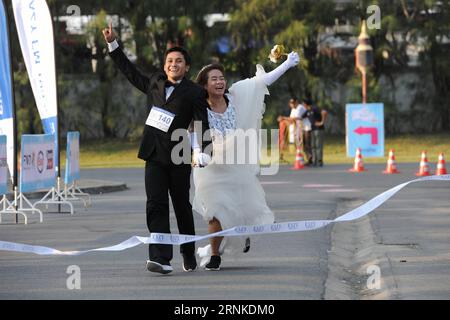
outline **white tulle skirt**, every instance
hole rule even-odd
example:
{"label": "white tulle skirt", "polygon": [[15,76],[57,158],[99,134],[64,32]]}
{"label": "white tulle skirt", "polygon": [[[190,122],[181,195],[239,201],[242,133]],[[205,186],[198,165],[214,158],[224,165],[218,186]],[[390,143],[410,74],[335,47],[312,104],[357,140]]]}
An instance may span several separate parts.
{"label": "white tulle skirt", "polygon": [[[195,195],[193,203],[193,209],[197,212],[202,215],[206,222],[215,218],[220,221],[223,230],[236,226],[245,225],[251,225],[268,224],[274,222],[274,215],[267,205],[264,191],[255,173],[247,165],[217,165],[213,164],[203,168],[194,168],[194,173]],[[225,237],[221,244],[220,251],[224,254],[230,254],[235,255],[243,251],[245,244],[245,237]],[[208,263],[211,253],[209,244],[207,247],[199,248],[198,253],[202,260],[201,265]]]}

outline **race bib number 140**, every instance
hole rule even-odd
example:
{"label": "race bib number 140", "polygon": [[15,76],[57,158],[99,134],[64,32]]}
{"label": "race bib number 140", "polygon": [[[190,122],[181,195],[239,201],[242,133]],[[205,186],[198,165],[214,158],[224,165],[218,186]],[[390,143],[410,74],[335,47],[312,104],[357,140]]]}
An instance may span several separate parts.
{"label": "race bib number 140", "polygon": [[153,106],[147,119],[146,124],[150,126],[154,127],[162,131],[167,132],[175,116],[176,115],[172,113],[162,109],[155,106]]}

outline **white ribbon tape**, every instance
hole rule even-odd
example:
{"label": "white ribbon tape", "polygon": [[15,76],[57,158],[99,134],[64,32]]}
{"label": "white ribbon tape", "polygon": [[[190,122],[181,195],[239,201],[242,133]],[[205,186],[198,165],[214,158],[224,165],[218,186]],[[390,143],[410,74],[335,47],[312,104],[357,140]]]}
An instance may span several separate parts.
{"label": "white ribbon tape", "polygon": [[318,220],[298,221],[284,222],[265,225],[239,226],[218,232],[201,236],[186,235],[180,234],[151,233],[149,237],[134,236],[123,242],[113,246],[81,251],[61,251],[47,247],[22,244],[4,241],[0,241],[0,250],[9,251],[34,253],[40,255],[79,255],[90,252],[103,251],[122,251],[136,246],[140,244],[164,244],[179,245],[190,242],[199,241],[218,236],[239,236],[259,234],[269,234],[289,232],[297,232],[308,231],[322,228],[332,223],[350,221],[358,219],[368,214],[377,208],[402,189],[409,184],[422,181],[450,181],[450,174],[445,175],[424,177],[409,181],[392,188],[388,190],[349,212],[333,220]]}

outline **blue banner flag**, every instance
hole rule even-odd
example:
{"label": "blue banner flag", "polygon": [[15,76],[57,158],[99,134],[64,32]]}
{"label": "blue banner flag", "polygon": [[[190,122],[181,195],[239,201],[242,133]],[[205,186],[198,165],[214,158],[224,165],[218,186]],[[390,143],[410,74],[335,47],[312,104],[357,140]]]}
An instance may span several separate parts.
{"label": "blue banner flag", "polygon": [[8,31],[8,21],[5,7],[3,1],[0,1],[0,135],[5,135],[7,138],[7,162],[11,178],[13,179],[14,169],[14,139],[13,116],[13,95],[11,74],[10,45]]}
{"label": "blue banner flag", "polygon": [[8,190],[7,171],[6,150],[6,136],[4,135],[0,135],[0,197],[5,194],[6,194]]}

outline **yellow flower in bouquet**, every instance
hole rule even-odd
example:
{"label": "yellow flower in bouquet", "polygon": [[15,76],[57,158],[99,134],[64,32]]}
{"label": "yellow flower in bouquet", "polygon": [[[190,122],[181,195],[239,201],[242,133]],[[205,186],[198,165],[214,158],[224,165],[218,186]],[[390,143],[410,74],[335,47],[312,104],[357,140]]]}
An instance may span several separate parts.
{"label": "yellow flower in bouquet", "polygon": [[285,54],[285,49],[283,45],[275,45],[272,49],[270,54],[268,57],[272,63],[278,63],[281,59],[283,56],[287,56],[286,52]]}

